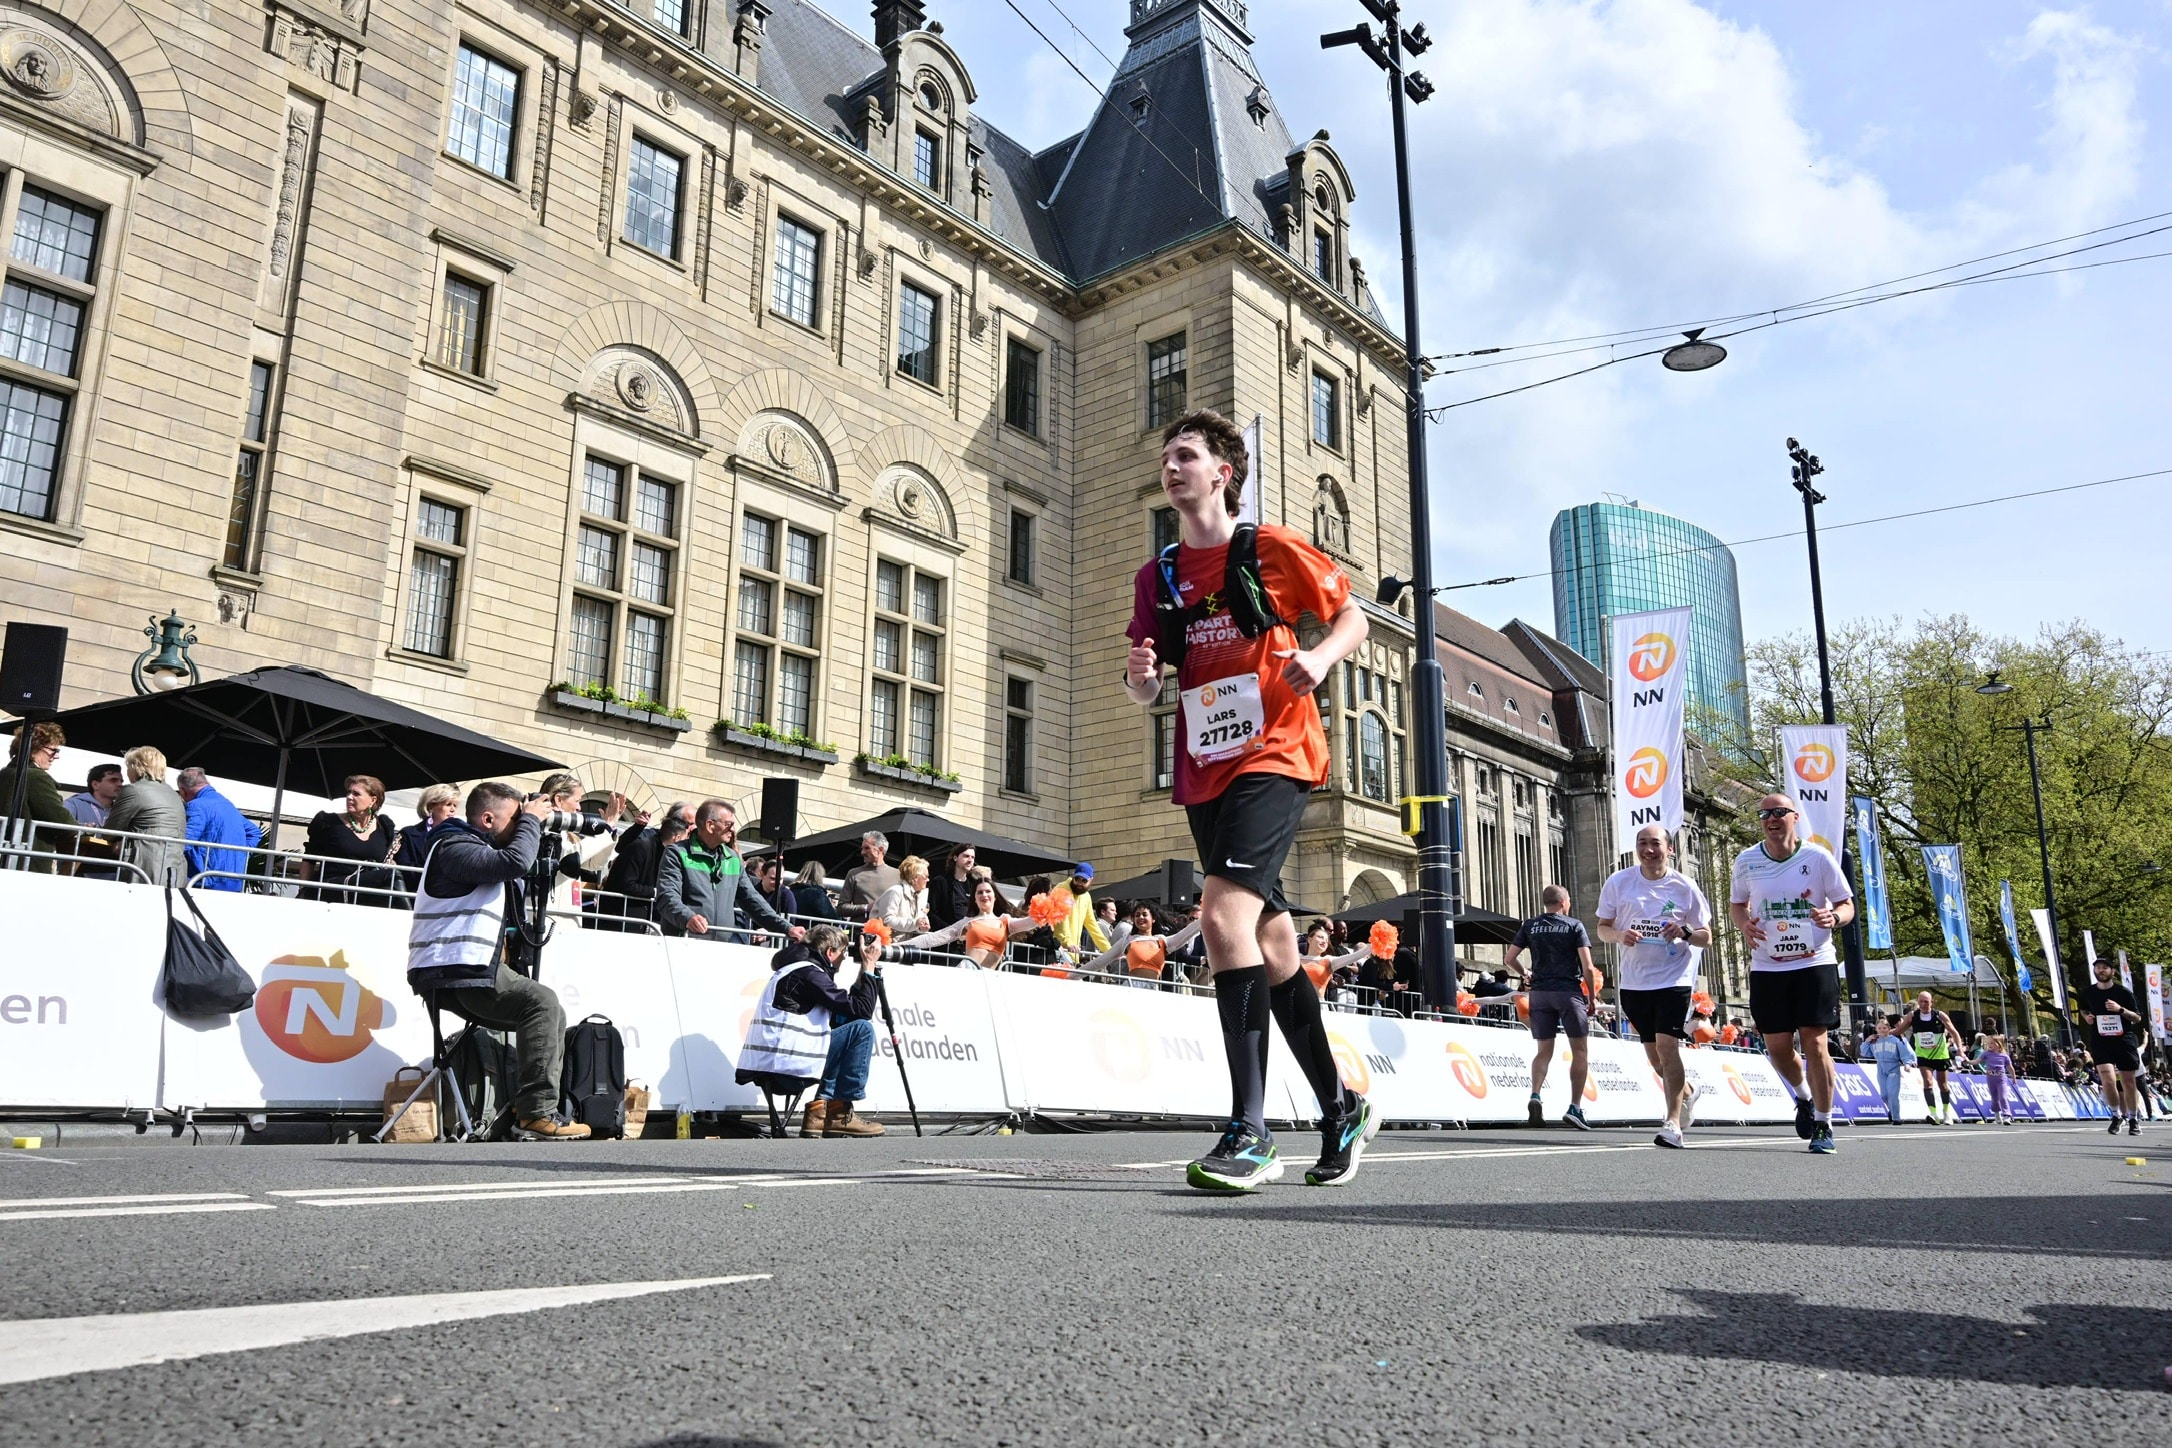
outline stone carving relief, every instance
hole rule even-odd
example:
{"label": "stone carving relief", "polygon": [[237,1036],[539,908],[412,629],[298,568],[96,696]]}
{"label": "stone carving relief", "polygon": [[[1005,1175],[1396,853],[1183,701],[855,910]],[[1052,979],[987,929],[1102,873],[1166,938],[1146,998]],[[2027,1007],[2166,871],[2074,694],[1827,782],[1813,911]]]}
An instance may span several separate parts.
{"label": "stone carving relief", "polygon": [[32,25],[11,25],[0,31],[0,76],[5,78],[7,94],[55,112],[78,124],[108,135],[120,135],[119,112],[111,94],[98,77],[99,69],[59,37]]}
{"label": "stone carving relief", "polygon": [[694,435],[698,432],[696,415],[684,386],[663,361],[639,347],[617,346],[605,349],[590,364],[582,389],[585,396],[673,431]]}
{"label": "stone carving relief", "polygon": [[310,114],[298,108],[289,110],[282,157],[279,189],[269,263],[270,275],[275,278],[284,276],[290,260],[301,209],[307,174],[312,125]]}
{"label": "stone carving relief", "polygon": [[956,539],[955,514],[950,500],[942,488],[931,476],[914,466],[900,465],[885,473],[876,490],[878,504],[913,526],[949,539]]}
{"label": "stone carving relief", "polygon": [[330,86],[347,91],[355,91],[361,45],[349,37],[334,32],[292,12],[274,8],[267,50]]}
{"label": "stone carving relief", "polygon": [[751,418],[741,432],[738,450],[740,458],[758,468],[823,493],[834,494],[839,491],[833,462],[814,427],[799,415],[784,410],[764,410]]}

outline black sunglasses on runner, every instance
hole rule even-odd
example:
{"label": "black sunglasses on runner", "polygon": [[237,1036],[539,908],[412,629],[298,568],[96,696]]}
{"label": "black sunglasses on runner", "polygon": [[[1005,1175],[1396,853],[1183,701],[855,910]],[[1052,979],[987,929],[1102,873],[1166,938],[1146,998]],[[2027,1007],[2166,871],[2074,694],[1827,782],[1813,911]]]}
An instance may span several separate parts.
{"label": "black sunglasses on runner", "polygon": [[1796,812],[1790,807],[1760,809],[1758,813],[1760,819],[1774,819],[1785,818],[1792,815]]}

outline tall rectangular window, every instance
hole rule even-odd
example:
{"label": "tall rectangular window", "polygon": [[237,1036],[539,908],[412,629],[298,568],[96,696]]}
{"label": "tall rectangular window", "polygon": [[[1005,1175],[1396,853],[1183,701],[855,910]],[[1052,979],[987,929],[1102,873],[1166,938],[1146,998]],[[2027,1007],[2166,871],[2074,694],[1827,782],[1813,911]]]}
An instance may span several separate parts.
{"label": "tall rectangular window", "polygon": [[1175,778],[1179,692],[1174,673],[1165,677],[1160,695],[1156,699],[1151,711],[1150,787],[1156,790],[1173,788]]}
{"label": "tall rectangular window", "polygon": [[1031,756],[1034,704],[1034,685],[1028,680],[1012,678],[1006,680],[1006,710],[1004,744],[1004,788],[1015,793],[1030,793],[1032,788]]}
{"label": "tall rectangular window", "polygon": [[624,232],[625,239],[659,256],[677,259],[684,161],[680,156],[635,134],[630,147],[627,177],[628,195]]}
{"label": "tall rectangular window", "polygon": [[940,188],[940,162],[941,142],[935,135],[923,130],[915,132],[914,163],[914,178],[917,184],[926,189],[937,192]]}
{"label": "tall rectangular window", "polygon": [[1188,382],[1186,334],[1180,333],[1149,344],[1147,351],[1148,425],[1155,428],[1164,427],[1186,413]]}
{"label": "tall rectangular window", "polygon": [[666,29],[683,37],[688,33],[687,24],[688,8],[685,0],[654,0],[654,17],[657,23]]}
{"label": "tall rectangular window", "polygon": [[519,71],[463,42],[458,49],[447,150],[454,156],[493,175],[510,180],[520,81]]}
{"label": "tall rectangular window", "polygon": [[445,275],[442,302],[442,316],[435,359],[441,366],[470,375],[480,375],[483,370],[483,341],[491,287],[448,270]]}
{"label": "tall rectangular window", "polygon": [[937,379],[936,352],[939,335],[939,306],[937,296],[910,283],[902,283],[900,289],[898,336],[898,371],[932,387]]}
{"label": "tall rectangular window", "polygon": [[1028,511],[1013,509],[1010,513],[1007,578],[1013,582],[1030,586],[1035,583],[1037,544],[1037,517]]}
{"label": "tall rectangular window", "polygon": [[805,326],[814,327],[817,316],[820,233],[785,215],[780,215],[777,223],[771,307],[780,315]]}
{"label": "tall rectangular window", "polygon": [[1314,231],[1313,260],[1313,270],[1319,279],[1331,286],[1335,284],[1334,247],[1332,237],[1328,231],[1322,229]]}
{"label": "tall rectangular window", "polygon": [[247,570],[251,556],[267,446],[268,417],[275,371],[270,362],[252,362],[249,394],[239,448],[221,563],[232,569]]}
{"label": "tall rectangular window", "polygon": [[901,562],[879,558],[876,568],[875,611],[870,699],[870,752],[880,757],[902,753],[915,765],[937,766],[941,758],[941,719],[946,681],[947,612],[945,580]]}
{"label": "tall rectangular window", "polygon": [[26,182],[19,191],[5,283],[0,288],[0,510],[45,521],[53,515],[62,454],[81,354],[82,326],[93,300],[101,213]]}
{"label": "tall rectangular window", "polygon": [[749,511],[742,518],[733,667],[733,718],[737,723],[764,723],[788,734],[813,735],[825,583],[823,536]]}
{"label": "tall rectangular window", "polygon": [[404,647],[415,652],[448,659],[452,657],[461,565],[466,543],[466,509],[425,497],[418,501],[411,554]]}
{"label": "tall rectangular window", "polygon": [[1039,430],[1040,372],[1041,352],[1015,338],[1007,340],[1004,400],[1004,422],[1038,437]]}
{"label": "tall rectangular window", "polygon": [[662,706],[667,700],[670,633],[676,616],[679,483],[609,459],[593,456],[584,459],[579,514],[575,527],[574,585],[569,668],[574,686],[607,685],[624,701]]}
{"label": "tall rectangular window", "polygon": [[1340,422],[1339,385],[1336,380],[1322,373],[1315,372],[1312,376],[1311,401],[1313,442],[1326,447],[1340,449]]}
{"label": "tall rectangular window", "polygon": [[1153,510],[1151,519],[1152,529],[1151,549],[1157,555],[1168,547],[1179,543],[1181,538],[1181,528],[1179,516],[1174,508],[1158,507]]}

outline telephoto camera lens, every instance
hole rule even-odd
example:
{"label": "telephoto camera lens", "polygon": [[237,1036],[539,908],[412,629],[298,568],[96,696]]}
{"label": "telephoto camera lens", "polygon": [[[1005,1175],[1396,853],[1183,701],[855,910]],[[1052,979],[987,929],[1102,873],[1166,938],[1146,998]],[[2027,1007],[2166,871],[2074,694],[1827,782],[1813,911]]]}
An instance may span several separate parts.
{"label": "telephoto camera lens", "polygon": [[552,811],[541,820],[546,833],[571,833],[583,836],[592,836],[605,833],[618,833],[619,827],[595,815],[568,811]]}

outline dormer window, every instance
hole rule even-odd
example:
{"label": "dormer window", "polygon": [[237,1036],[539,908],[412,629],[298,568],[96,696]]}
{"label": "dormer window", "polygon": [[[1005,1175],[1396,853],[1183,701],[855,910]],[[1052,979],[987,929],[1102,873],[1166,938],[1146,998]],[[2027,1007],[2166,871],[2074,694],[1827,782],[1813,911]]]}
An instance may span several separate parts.
{"label": "dormer window", "polygon": [[1268,94],[1263,84],[1256,84],[1246,99],[1247,112],[1255,126],[1263,129],[1271,109]]}
{"label": "dormer window", "polygon": [[1313,246],[1313,270],[1320,280],[1332,286],[1335,279],[1333,236],[1326,229],[1318,229],[1314,231]]}
{"label": "dormer window", "polygon": [[1484,690],[1478,681],[1472,679],[1468,684],[1468,691],[1470,695],[1483,703],[1486,696]]}
{"label": "dormer window", "polygon": [[1145,84],[1142,80],[1136,85],[1133,93],[1128,102],[1129,108],[1135,116],[1143,118],[1149,113],[1152,107],[1152,97]]}
{"label": "dormer window", "polygon": [[914,178],[917,184],[931,191],[939,191],[941,142],[934,134],[923,130],[916,132],[914,154]]}

